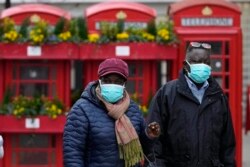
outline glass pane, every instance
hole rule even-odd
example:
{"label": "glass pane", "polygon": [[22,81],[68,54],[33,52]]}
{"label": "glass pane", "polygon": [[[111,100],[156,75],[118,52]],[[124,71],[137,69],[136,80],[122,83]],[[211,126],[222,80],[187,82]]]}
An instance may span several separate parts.
{"label": "glass pane", "polygon": [[11,163],[13,164],[16,164],[17,162],[17,156],[16,152],[12,152],[11,156],[12,155]]}
{"label": "glass pane", "polygon": [[53,83],[52,86],[52,97],[57,97],[57,92],[56,88],[57,88],[55,83]]}
{"label": "glass pane", "polygon": [[225,62],[225,72],[229,72],[230,68],[229,70],[230,67],[229,63],[229,59],[226,59]]}
{"label": "glass pane", "polygon": [[48,162],[48,153],[46,152],[40,152],[42,151],[38,152],[39,151],[35,152],[30,152],[24,151],[26,152],[19,152],[19,163],[17,164],[24,165],[44,165],[48,164],[49,160]]}
{"label": "glass pane", "polygon": [[222,77],[214,76],[215,79],[222,88]]}
{"label": "glass pane", "polygon": [[19,93],[25,96],[43,95],[48,96],[48,84],[44,83],[45,84],[39,83],[22,83],[21,85],[20,83],[20,88],[18,89],[20,89]]}
{"label": "glass pane", "polygon": [[222,42],[220,41],[216,42],[208,42],[206,43],[210,43],[212,47],[211,54],[214,54],[219,55],[223,54],[222,51]]}
{"label": "glass pane", "polygon": [[129,75],[130,77],[134,77],[136,74],[136,68],[135,64],[129,64]]}
{"label": "glass pane", "polygon": [[56,79],[56,72],[57,72],[55,67],[51,67],[51,79],[54,80]]}
{"label": "glass pane", "polygon": [[225,44],[225,52],[226,56],[229,56],[230,54],[229,42],[227,41]]}
{"label": "glass pane", "polygon": [[56,162],[56,156],[55,151],[52,151],[51,154],[51,161],[54,165]]}
{"label": "glass pane", "polygon": [[212,71],[217,72],[221,72],[222,70],[222,60],[220,59],[211,59],[211,65]]}
{"label": "glass pane", "polygon": [[143,92],[144,84],[143,86],[143,81],[141,80],[140,79],[138,89],[140,90],[137,90],[139,94],[142,94]]}
{"label": "glass pane", "polygon": [[12,73],[14,81],[16,78],[17,80],[17,68],[14,64],[13,71],[13,75]]}
{"label": "glass pane", "polygon": [[[230,80],[229,82],[229,76],[226,76],[225,79],[225,89],[229,89],[229,84]],[[236,80],[235,82],[237,82]]]}
{"label": "glass pane", "polygon": [[18,147],[17,136],[18,135],[13,135],[13,137],[11,139],[11,144],[13,148],[17,148]]}
{"label": "glass pane", "polygon": [[129,80],[126,85],[126,90],[127,90],[129,94],[131,94],[135,93],[135,81],[131,80]]}
{"label": "glass pane", "polygon": [[20,135],[19,142],[19,147],[24,148],[46,148],[50,147],[49,142],[49,136],[47,135]]}
{"label": "glass pane", "polygon": [[48,79],[49,77],[48,78],[49,74],[48,76],[49,71],[48,67],[30,66],[21,66],[20,71],[20,79],[23,80],[35,80]]}
{"label": "glass pane", "polygon": [[138,77],[142,77],[143,75],[143,68],[142,63],[138,63],[137,65],[138,69]]}

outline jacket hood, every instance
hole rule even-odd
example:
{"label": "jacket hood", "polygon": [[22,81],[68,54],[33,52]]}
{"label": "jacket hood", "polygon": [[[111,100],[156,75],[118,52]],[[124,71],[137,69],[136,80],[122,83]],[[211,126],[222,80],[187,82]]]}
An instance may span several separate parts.
{"label": "jacket hood", "polygon": [[100,105],[100,101],[97,97],[95,92],[95,88],[98,86],[98,81],[92,81],[94,82],[90,82],[85,88],[81,95],[81,98],[86,99],[91,102],[95,104]]}

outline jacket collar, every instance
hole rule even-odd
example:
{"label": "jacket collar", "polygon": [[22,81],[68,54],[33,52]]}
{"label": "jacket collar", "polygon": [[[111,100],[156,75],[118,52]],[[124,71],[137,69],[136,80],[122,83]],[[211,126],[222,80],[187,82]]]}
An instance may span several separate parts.
{"label": "jacket collar", "polygon": [[[184,94],[188,96],[193,96],[191,91],[188,85],[185,77],[184,70],[181,70],[179,76],[179,80],[177,82],[177,91],[180,91],[178,92]],[[206,95],[211,95],[219,93],[221,94],[222,92],[222,90],[219,85],[211,75],[210,78],[207,80],[209,84],[209,86],[206,91],[205,94]]]}

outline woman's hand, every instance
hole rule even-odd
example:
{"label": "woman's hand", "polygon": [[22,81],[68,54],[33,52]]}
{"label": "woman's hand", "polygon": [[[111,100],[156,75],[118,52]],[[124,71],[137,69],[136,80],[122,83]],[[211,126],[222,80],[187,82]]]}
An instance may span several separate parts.
{"label": "woman's hand", "polygon": [[155,122],[153,122],[149,124],[148,125],[146,129],[147,136],[150,138],[155,138],[159,137],[159,136],[161,132],[160,126],[159,123]]}

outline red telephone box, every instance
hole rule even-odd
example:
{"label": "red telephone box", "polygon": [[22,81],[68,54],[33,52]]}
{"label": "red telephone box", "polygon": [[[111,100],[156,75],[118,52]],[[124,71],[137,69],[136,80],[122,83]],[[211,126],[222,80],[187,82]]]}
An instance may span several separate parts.
{"label": "red telephone box", "polygon": [[[90,46],[82,45],[80,48],[80,59],[85,60],[83,61],[84,67],[84,80],[85,86],[90,81],[97,79],[98,66],[101,61],[107,58],[116,57],[120,57],[128,62],[130,75],[126,86],[129,93],[137,93],[140,101],[144,104],[148,103],[151,93],[155,92],[159,86],[160,82],[158,80],[159,76],[166,75],[172,76],[171,73],[173,71],[168,70],[168,74],[159,74],[159,70],[163,65],[168,63],[168,69],[171,65],[171,61],[175,59],[177,55],[177,48],[170,46],[158,45],[157,43],[117,43],[101,44],[97,46]],[[132,26],[140,28],[146,28],[148,22],[154,19],[156,15],[156,11],[154,9],[139,3],[125,2],[111,2],[107,3],[102,3],[88,7],[85,12],[85,16],[87,23],[90,32],[99,32],[100,22],[107,22],[116,23],[118,18],[121,17],[125,18],[125,28],[132,25]]]}
{"label": "red telephone box", "polygon": [[[9,86],[14,96],[21,94],[27,96],[32,96],[37,93],[49,97],[58,97],[64,104],[69,105],[70,103],[70,80],[71,60],[76,58],[78,55],[78,48],[72,44],[62,43],[58,44],[37,46],[39,52],[29,51],[35,48],[27,43],[20,44],[14,43],[1,43],[0,46],[0,100],[2,100],[4,94]],[[39,167],[43,166],[58,167],[62,167],[62,136],[65,119],[65,115],[64,117],[53,120],[47,117],[38,117],[39,125],[35,128],[29,128],[23,119],[19,120],[10,116],[1,116],[0,132],[4,139],[5,156],[0,162],[0,167]],[[35,16],[45,20],[51,25],[55,25],[58,20],[62,17],[70,20],[70,14],[67,12],[59,8],[46,5],[35,4],[31,5],[22,5],[13,7],[2,11],[1,14],[1,19],[8,17],[13,19],[16,24],[20,24],[26,18]]]}
{"label": "red telephone box", "polygon": [[203,0],[185,0],[171,5],[170,14],[173,18],[176,32],[181,42],[180,43],[178,59],[176,68],[179,69],[182,67],[182,62],[185,57],[185,51],[187,46],[190,41],[196,41],[210,43],[212,46],[211,65],[213,70],[212,74],[221,86],[229,99],[235,132],[236,133],[237,147],[236,154],[237,166],[241,167],[242,163],[242,105],[241,107],[242,97],[242,33],[240,25],[240,9],[234,4],[221,0],[209,0],[211,1]]}

